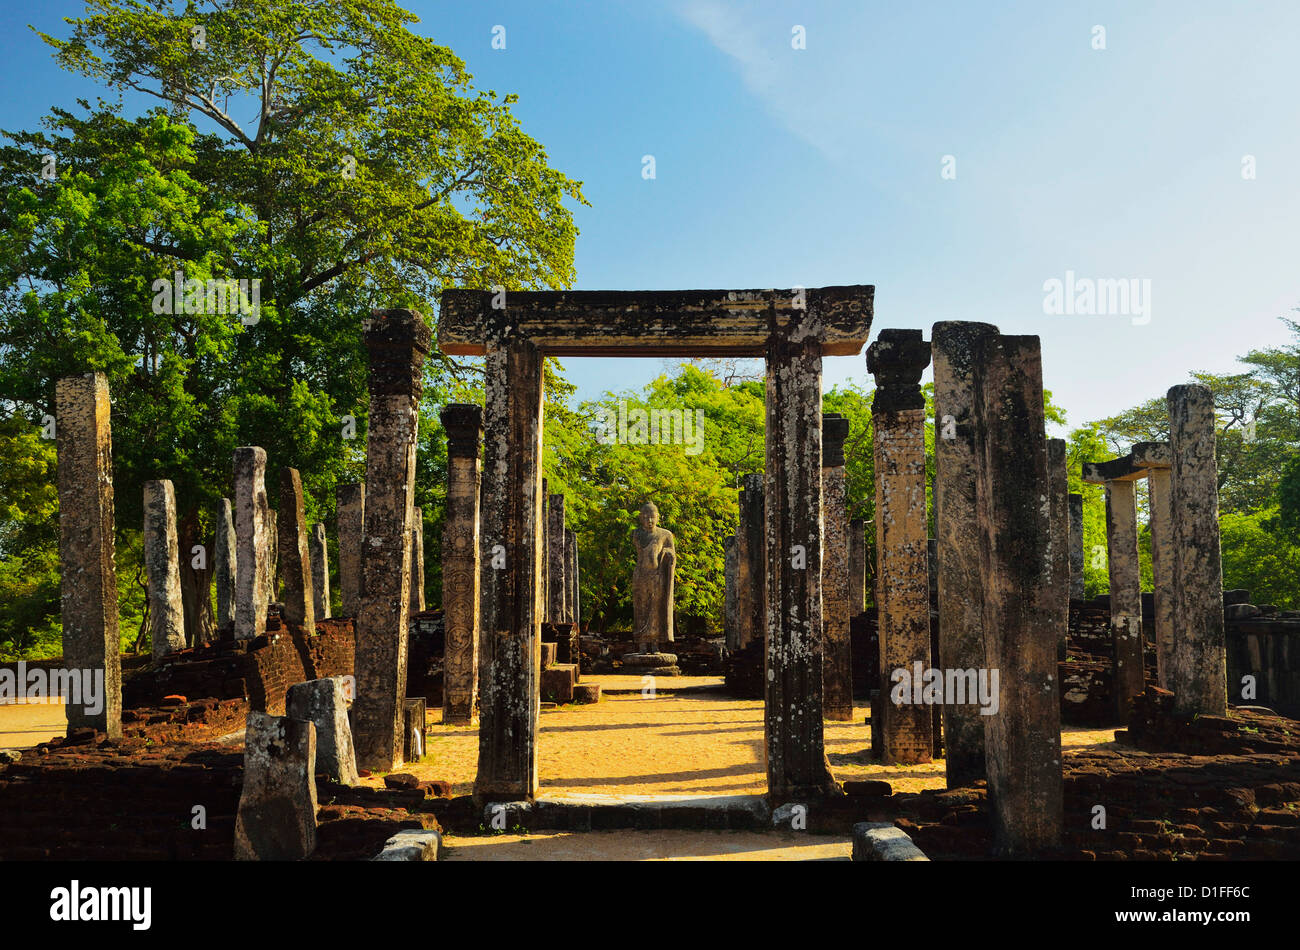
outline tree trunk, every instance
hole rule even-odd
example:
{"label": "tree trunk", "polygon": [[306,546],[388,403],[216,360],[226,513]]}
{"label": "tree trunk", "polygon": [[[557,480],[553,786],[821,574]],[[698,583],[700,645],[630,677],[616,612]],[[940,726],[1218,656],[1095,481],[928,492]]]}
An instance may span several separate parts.
{"label": "tree trunk", "polygon": [[212,542],[205,543],[201,568],[194,568],[195,558],[193,548],[200,543],[199,536],[198,510],[191,505],[178,527],[180,574],[184,626],[187,644],[193,647],[201,646],[213,640],[215,627],[211,598],[212,570]]}

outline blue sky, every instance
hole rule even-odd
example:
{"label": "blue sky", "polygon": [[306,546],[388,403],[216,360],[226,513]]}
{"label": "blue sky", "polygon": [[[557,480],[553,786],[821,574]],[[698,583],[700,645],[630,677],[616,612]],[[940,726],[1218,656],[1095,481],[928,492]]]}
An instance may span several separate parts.
{"label": "blue sky", "polygon": [[[578,289],[751,288],[867,283],[876,285],[876,330],[967,318],[1042,337],[1045,383],[1076,425],[1161,394],[1191,371],[1236,372],[1235,356],[1288,338],[1278,318],[1300,305],[1300,53],[1300,5],[1292,2],[813,3],[643,2],[406,2],[422,19],[416,29],[451,47],[467,62],[478,86],[520,95],[516,112],[526,130],[546,146],[554,166],[583,181],[591,207],[578,209]],[[58,34],[81,3],[5,1],[0,9],[0,127],[32,127],[51,105],[97,94],[93,84],[60,73],[27,24]],[[1045,315],[1044,281],[1080,278],[1150,280],[1150,321],[1123,315]],[[662,360],[587,359],[565,364],[583,396],[640,385],[664,369]],[[828,358],[825,383],[869,382],[862,356]],[[656,178],[642,178],[642,156],[654,155]],[[506,49],[491,47],[496,25],[505,26]],[[806,49],[791,48],[795,26],[804,27]],[[1256,178],[1243,179],[1243,157],[1253,156]],[[946,155],[955,161],[956,178],[941,176]],[[1105,28],[1105,49],[1094,49],[1096,26]]]}

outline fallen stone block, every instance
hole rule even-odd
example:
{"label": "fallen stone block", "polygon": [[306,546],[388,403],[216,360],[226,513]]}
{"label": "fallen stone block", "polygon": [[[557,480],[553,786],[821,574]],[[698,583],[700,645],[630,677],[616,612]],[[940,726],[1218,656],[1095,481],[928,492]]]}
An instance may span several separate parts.
{"label": "fallen stone block", "polygon": [[586,682],[574,684],[573,697],[573,702],[583,704],[594,704],[599,702],[601,697],[601,685],[597,683]]}
{"label": "fallen stone block", "polygon": [[289,687],[287,694],[286,713],[289,718],[310,721],[316,726],[316,771],[344,785],[356,785],[358,779],[343,677],[330,677],[295,684]]}
{"label": "fallen stone block", "polygon": [[236,819],[235,860],[298,860],[315,850],[317,802],[315,776],[315,725],[309,721],[250,712],[246,725],[243,783]]}
{"label": "fallen stone block", "polygon": [[411,830],[398,833],[387,840],[381,852],[372,860],[379,861],[436,861],[441,842],[441,838],[437,831],[420,831]]}
{"label": "fallen stone block", "polygon": [[853,825],[852,861],[925,861],[929,860],[904,831],[890,824],[865,822]]}

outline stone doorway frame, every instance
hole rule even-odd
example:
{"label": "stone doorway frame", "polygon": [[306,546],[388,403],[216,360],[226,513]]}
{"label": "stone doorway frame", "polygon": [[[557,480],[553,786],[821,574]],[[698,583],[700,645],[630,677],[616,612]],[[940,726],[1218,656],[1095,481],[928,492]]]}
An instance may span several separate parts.
{"label": "stone doorway frame", "polygon": [[485,356],[485,443],[481,552],[483,568],[480,625],[480,747],[474,794],[480,800],[532,800],[538,792],[537,740],[540,696],[541,542],[542,369],[544,356],[761,357],[766,359],[765,506],[766,586],[764,750],[769,798],[780,801],[829,795],[836,788],[824,750],[822,676],[822,357],[829,355],[858,355],[867,343],[873,314],[874,286],[855,285],[781,290],[601,291],[443,291],[437,340],[445,354]]}

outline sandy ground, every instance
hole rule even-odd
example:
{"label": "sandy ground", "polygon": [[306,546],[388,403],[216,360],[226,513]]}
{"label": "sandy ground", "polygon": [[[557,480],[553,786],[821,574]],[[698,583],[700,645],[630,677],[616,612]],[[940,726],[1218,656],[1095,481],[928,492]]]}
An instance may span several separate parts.
{"label": "sandy ground", "polygon": [[[626,794],[765,794],[766,779],[762,756],[763,704],[760,700],[736,700],[717,692],[675,692],[680,686],[721,685],[717,677],[678,677],[660,681],[655,696],[642,696],[637,676],[583,677],[603,684],[602,702],[594,705],[577,705],[541,712],[539,743],[539,776],[543,792]],[[836,779],[882,779],[891,782],[896,792],[944,787],[944,761],[914,766],[886,766],[868,761],[867,706],[859,706],[852,722],[825,722],[824,733],[827,753]],[[422,778],[450,780],[455,795],[470,793],[477,765],[478,742],[476,726],[443,726],[440,710],[430,710],[425,758],[401,768]],[[1087,730],[1068,728],[1062,739],[1068,749],[1113,741],[1113,729]],[[379,785],[379,776],[362,781]]]}
{"label": "sandy ground", "polygon": [[735,861],[850,860],[852,847],[850,837],[817,836],[791,831],[755,832],[661,830],[657,831],[610,831],[469,837],[445,835],[439,861],[508,861],[531,860],[563,861],[622,860],[731,860]]}
{"label": "sandy ground", "polygon": [[0,749],[25,749],[56,736],[66,735],[67,723],[62,698],[50,702],[16,703],[0,704]]}

